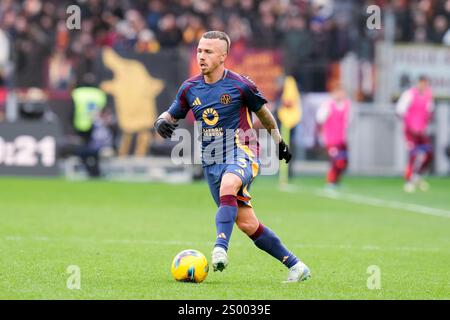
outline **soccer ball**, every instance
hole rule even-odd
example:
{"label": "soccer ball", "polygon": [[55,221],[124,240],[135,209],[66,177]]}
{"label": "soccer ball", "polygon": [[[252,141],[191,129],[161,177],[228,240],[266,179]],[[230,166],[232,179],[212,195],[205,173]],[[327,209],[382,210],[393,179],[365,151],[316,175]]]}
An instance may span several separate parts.
{"label": "soccer ball", "polygon": [[185,282],[192,282],[199,283],[203,281],[208,276],[209,266],[206,257],[200,252],[196,250],[192,249],[187,249],[177,254],[173,260],[171,270],[171,272],[175,280]]}

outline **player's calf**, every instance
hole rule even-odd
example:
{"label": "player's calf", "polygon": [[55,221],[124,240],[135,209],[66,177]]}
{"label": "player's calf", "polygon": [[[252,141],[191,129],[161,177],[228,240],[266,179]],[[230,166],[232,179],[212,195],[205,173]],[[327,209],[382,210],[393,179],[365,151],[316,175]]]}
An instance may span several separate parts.
{"label": "player's calf", "polygon": [[267,227],[260,223],[258,228],[254,234],[250,236],[256,246],[262,250],[265,251],[272,256],[283,263],[287,268],[290,268],[299,262],[300,260],[286,248],[277,235],[271,230]]}
{"label": "player's calf", "polygon": [[236,220],[238,209],[237,204],[237,200],[236,196],[232,195],[225,195],[220,197],[220,205],[216,214],[216,220],[215,218],[217,235],[216,238],[215,247],[222,247],[225,251],[228,250],[228,245],[232,232],[233,227]]}
{"label": "player's calf", "polygon": [[217,234],[216,238],[215,247],[212,253],[212,265],[214,271],[222,271],[227,266],[228,262],[227,254],[228,246],[229,241],[231,236],[234,224],[236,220],[238,208],[237,207],[237,200],[236,196],[232,195],[225,195],[220,197],[220,205],[216,214],[216,228]]}

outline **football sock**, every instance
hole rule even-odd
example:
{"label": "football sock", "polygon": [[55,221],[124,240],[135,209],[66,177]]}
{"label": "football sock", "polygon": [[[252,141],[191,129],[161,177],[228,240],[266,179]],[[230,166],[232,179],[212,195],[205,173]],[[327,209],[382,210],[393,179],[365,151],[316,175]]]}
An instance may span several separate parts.
{"label": "football sock", "polygon": [[218,246],[228,250],[228,245],[232,232],[233,227],[237,216],[238,209],[236,196],[232,195],[225,195],[220,197],[220,205],[217,212],[215,220],[216,226],[217,236],[215,246]]}
{"label": "football sock", "polygon": [[335,184],[337,181],[337,176],[338,174],[336,169],[333,165],[329,170],[327,174],[327,182],[330,184]]}
{"label": "football sock", "polygon": [[345,159],[339,159],[337,160],[336,160],[334,165],[336,172],[336,178],[335,183],[338,183],[340,180],[342,175],[346,169],[347,167],[347,160]]}
{"label": "football sock", "polygon": [[424,174],[423,173],[430,165],[433,159],[433,155],[432,152],[426,152],[426,155],[425,153],[424,158],[418,170],[419,175],[420,174]]}
{"label": "football sock", "polygon": [[410,181],[414,172],[414,166],[416,158],[416,155],[411,152],[410,153],[407,166],[405,170],[404,177],[405,181]]}
{"label": "football sock", "polygon": [[274,232],[260,222],[258,228],[254,234],[250,236],[250,237],[258,248],[265,251],[278,260],[282,262],[285,266],[289,268],[293,266],[300,260],[293,254],[283,245],[281,241]]}

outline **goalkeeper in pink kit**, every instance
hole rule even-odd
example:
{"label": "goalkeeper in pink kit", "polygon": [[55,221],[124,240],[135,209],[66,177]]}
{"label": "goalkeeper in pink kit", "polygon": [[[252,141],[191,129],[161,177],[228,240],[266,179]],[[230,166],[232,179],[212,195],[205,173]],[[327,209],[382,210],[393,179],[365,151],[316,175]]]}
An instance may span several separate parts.
{"label": "goalkeeper in pink kit", "polygon": [[429,168],[433,158],[432,148],[429,137],[426,132],[434,110],[432,90],[429,86],[428,80],[425,76],[421,76],[416,87],[411,88],[402,94],[397,104],[396,109],[397,114],[403,119],[404,131],[408,152],[408,161],[404,175],[405,183],[404,190],[407,192],[413,192],[418,188],[423,191],[427,191],[429,187],[422,177],[423,173]]}
{"label": "goalkeeper in pink kit", "polygon": [[317,121],[321,128],[321,138],[327,150],[330,160],[330,167],[327,176],[327,184],[332,187],[337,186],[340,181],[342,175],[345,171],[348,165],[347,134],[348,121],[351,104],[351,102],[342,86],[340,84],[336,84],[333,89],[330,99],[324,102],[320,107],[317,113]]}

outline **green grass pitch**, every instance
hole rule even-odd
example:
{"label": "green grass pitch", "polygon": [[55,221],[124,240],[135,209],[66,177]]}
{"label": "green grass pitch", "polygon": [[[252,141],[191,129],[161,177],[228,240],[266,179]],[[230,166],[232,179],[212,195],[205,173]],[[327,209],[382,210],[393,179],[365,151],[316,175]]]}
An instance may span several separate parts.
{"label": "green grass pitch", "polygon": [[[215,236],[214,220],[216,209],[204,182],[185,185],[103,182],[71,182],[63,180],[0,178],[0,299],[450,299],[450,179],[430,179],[431,190],[426,193],[404,194],[401,178],[346,178],[343,188],[337,194],[323,191],[323,178],[296,178],[290,190],[280,191],[275,178],[259,177],[252,186],[253,204],[259,219],[277,233],[286,245],[311,267],[313,277],[304,283],[282,284],[288,272],[280,263],[255,247],[250,239],[236,228],[233,232],[229,253],[230,265],[224,272],[211,272],[202,284],[178,283],[171,278],[170,267],[173,257],[181,250],[191,248],[202,251],[209,260]],[[81,273],[81,290],[69,290],[66,284],[70,274],[66,271],[69,265],[79,266]],[[379,266],[381,289],[368,289],[368,267]]]}

